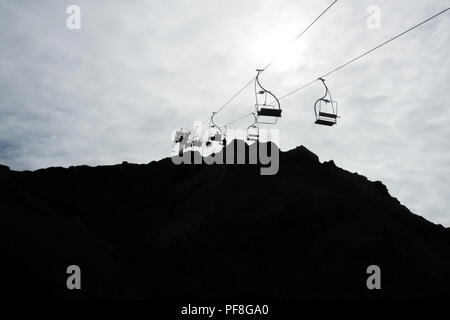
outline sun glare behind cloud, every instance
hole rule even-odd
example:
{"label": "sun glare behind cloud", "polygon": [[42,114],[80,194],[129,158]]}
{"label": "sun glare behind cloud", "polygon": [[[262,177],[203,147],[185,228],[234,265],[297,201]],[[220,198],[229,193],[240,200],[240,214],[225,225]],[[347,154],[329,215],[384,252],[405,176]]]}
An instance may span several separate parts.
{"label": "sun glare behind cloud", "polygon": [[250,50],[251,51],[256,63],[262,68],[273,61],[271,69],[281,72],[286,71],[302,62],[301,55],[302,49],[309,45],[304,41],[300,42],[294,41],[296,36],[295,32],[298,28],[298,23],[286,23],[286,24],[261,28],[255,34],[253,43]]}

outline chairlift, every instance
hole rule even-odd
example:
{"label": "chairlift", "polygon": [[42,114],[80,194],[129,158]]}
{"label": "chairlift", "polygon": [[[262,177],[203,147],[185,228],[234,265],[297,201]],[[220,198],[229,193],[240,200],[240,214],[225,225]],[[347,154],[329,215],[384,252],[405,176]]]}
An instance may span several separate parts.
{"label": "chairlift", "polygon": [[195,147],[199,147],[199,148],[203,146],[203,138],[202,134],[198,134],[198,128],[202,126],[202,125],[198,126],[194,126],[192,136],[191,134],[190,144],[191,148]]}
{"label": "chairlift", "polygon": [[254,121],[247,129],[247,141],[258,141],[259,139],[259,130],[258,121],[257,117],[255,113],[252,113],[253,117],[254,117]]}
{"label": "chairlift", "polygon": [[324,86],[326,91],[324,96],[316,101],[314,107],[315,114],[316,118],[315,124],[328,126],[332,126],[337,124],[338,112],[338,106],[337,102],[332,100],[331,94],[323,78],[317,79],[322,82]]}
{"label": "chairlift", "polygon": [[[256,103],[255,105],[257,118],[261,117],[272,118],[272,120],[262,121],[257,120],[258,123],[263,124],[276,124],[278,119],[281,115],[282,112],[278,98],[271,92],[267,90],[260,84],[259,80],[259,76],[263,69],[257,69],[257,74],[255,80],[255,91]],[[268,96],[273,99],[275,104],[272,103],[268,104],[267,101]]]}
{"label": "chairlift", "polygon": [[182,156],[185,149],[189,148],[191,137],[191,131],[187,129],[181,128],[176,131],[174,137],[172,150],[174,150],[175,146],[178,145],[178,152],[179,156]]}
{"label": "chairlift", "polygon": [[226,145],[226,139],[225,135],[222,130],[214,121],[214,117],[216,113],[217,112],[213,112],[211,117],[209,121],[208,132],[208,139],[206,143],[207,148],[208,147],[212,145],[212,142],[217,142],[223,145]]}

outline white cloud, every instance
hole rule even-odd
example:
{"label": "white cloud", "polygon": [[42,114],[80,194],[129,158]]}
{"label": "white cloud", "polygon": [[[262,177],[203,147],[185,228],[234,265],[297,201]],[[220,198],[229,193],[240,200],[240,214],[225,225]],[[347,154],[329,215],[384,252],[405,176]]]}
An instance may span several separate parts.
{"label": "white cloud", "polygon": [[[194,120],[203,120],[254,75],[254,69],[268,63],[267,59],[310,22],[331,1],[258,1],[178,0],[125,2],[121,1],[4,1],[0,3],[0,85],[0,162],[18,170],[61,165],[119,163],[124,160],[142,163],[168,156],[170,148],[170,135],[175,128],[193,126]],[[392,194],[413,211],[435,222],[450,225],[449,175],[450,145],[448,82],[449,78],[449,20],[446,14],[384,48],[328,78],[327,82],[335,98],[339,101],[342,118],[336,128],[319,128],[313,125],[313,103],[322,93],[323,88],[317,83],[283,101],[283,120],[279,123],[282,150],[303,144],[319,155],[322,160],[334,159],[339,166],[385,182]],[[340,2],[262,75],[262,81],[276,93],[283,95],[447,6],[447,1],[365,1]],[[217,118],[221,123],[252,111],[253,95],[250,87]],[[78,4],[82,11],[82,30],[67,31],[65,10],[69,4]],[[380,30],[367,30],[364,18],[367,7],[373,4],[381,5],[382,23]],[[247,119],[235,125],[248,126]]]}

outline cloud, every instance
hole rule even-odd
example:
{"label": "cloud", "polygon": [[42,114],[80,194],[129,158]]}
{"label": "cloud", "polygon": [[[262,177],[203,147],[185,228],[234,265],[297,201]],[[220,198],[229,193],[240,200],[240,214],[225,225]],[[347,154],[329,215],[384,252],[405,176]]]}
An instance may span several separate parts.
{"label": "cloud", "polygon": [[[0,2],[0,42],[2,46],[0,54],[0,163],[20,170],[62,165],[119,163],[123,161],[146,163],[169,155],[171,132],[179,127],[191,127],[195,120],[204,120],[254,75],[254,69],[266,65],[273,55],[283,54],[262,76],[262,81],[277,94],[282,95],[304,84],[449,5],[444,1],[382,1],[340,2],[297,42],[284,51],[285,45],[331,2],[290,0],[225,2],[214,0],[135,1],[131,4],[121,1],[34,1]],[[324,92],[319,82],[282,101],[284,117],[279,124],[282,150],[303,144],[318,154],[322,160],[334,159],[339,166],[385,182],[391,193],[413,211],[433,221],[450,226],[449,173],[450,144],[448,83],[449,75],[450,24],[446,14],[326,79],[334,97],[339,101],[342,118],[336,128],[319,128],[313,124],[313,103]],[[217,117],[223,123],[251,111],[254,104],[251,86]],[[66,10],[70,4],[80,5],[82,12],[82,29],[77,31],[66,30]],[[377,3],[381,8],[381,30],[368,30],[364,16],[368,6]],[[249,118],[234,124],[238,127],[248,127]]]}

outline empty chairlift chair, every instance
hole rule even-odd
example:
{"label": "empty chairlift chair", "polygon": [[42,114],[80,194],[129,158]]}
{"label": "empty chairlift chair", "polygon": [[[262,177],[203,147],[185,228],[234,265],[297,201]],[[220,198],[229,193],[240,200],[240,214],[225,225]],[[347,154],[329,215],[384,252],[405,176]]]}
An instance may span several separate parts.
{"label": "empty chairlift chair", "polygon": [[337,124],[338,112],[338,106],[337,102],[332,100],[331,94],[328,88],[325,83],[325,79],[320,78],[319,79],[324,85],[326,91],[324,96],[316,101],[314,108],[316,119],[315,124],[328,126],[332,126]]}
{"label": "empty chairlift chair", "polygon": [[[255,80],[255,89],[256,105],[255,103],[256,110],[257,122],[261,124],[276,124],[278,119],[281,115],[282,112],[278,98],[274,94],[267,90],[261,85],[259,80],[259,76],[263,69],[257,69],[257,74]],[[267,103],[267,99],[268,95],[274,101],[269,104]],[[263,117],[269,120],[260,120],[259,117]]]}
{"label": "empty chairlift chair", "polygon": [[217,142],[223,145],[226,145],[226,139],[225,135],[220,128],[214,121],[214,117],[216,113],[217,112],[213,112],[209,122],[208,133],[208,141],[206,142],[206,146],[208,147],[212,145],[212,142]]}
{"label": "empty chairlift chair", "polygon": [[253,118],[254,116],[254,121],[247,129],[247,141],[259,141],[259,129],[257,117],[255,113],[252,113]]}

